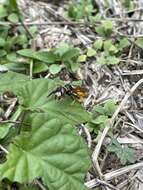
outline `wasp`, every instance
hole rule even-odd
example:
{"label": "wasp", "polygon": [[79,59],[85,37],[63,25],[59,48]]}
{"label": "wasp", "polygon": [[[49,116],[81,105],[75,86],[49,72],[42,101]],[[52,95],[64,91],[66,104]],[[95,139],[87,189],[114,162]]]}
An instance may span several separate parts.
{"label": "wasp", "polygon": [[79,86],[73,87],[72,85],[68,84],[67,85],[59,87],[58,87],[50,93],[47,97],[51,96],[53,93],[57,99],[61,99],[67,95],[77,99],[80,101],[81,101],[88,96],[88,90],[84,87]]}

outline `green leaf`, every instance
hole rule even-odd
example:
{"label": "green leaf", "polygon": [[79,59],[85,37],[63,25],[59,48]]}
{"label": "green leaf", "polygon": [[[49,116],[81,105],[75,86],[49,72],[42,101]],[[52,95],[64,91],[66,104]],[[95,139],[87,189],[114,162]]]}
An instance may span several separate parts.
{"label": "green leaf", "polygon": [[72,48],[68,50],[62,57],[62,61],[66,62],[66,61],[70,62],[69,61],[71,62],[71,60],[75,60],[76,61],[78,57],[80,52],[79,49],[80,48]]}
{"label": "green leaf", "polygon": [[69,50],[71,47],[66,43],[63,42],[61,43],[60,44],[55,51],[55,53],[61,55],[59,56],[63,56],[68,50],[69,52]]}
{"label": "green leaf", "polygon": [[6,8],[2,5],[0,5],[0,18],[6,17],[7,16],[7,12]]}
{"label": "green leaf", "polygon": [[9,125],[5,124],[0,124],[0,139],[2,139],[6,136],[9,131],[9,127],[10,129]]}
{"label": "green leaf", "polygon": [[96,118],[97,119],[92,120],[92,123],[98,124],[102,124],[106,122],[107,122],[108,118],[109,117],[105,115],[101,115]]}
{"label": "green leaf", "polygon": [[17,60],[16,53],[9,53],[9,55],[8,53],[6,57],[8,61],[12,62],[16,62]]}
{"label": "green leaf", "polygon": [[62,68],[59,64],[52,64],[49,68],[49,72],[54,75],[60,72]]}
{"label": "green leaf", "polygon": [[113,100],[108,100],[105,104],[104,106],[105,114],[109,116],[112,116],[113,114],[117,108],[117,106]]}
{"label": "green leaf", "polygon": [[106,64],[111,65],[115,65],[119,63],[120,61],[120,59],[115,56],[108,56],[106,59]]}
{"label": "green leaf", "polygon": [[77,61],[80,62],[85,62],[87,57],[86,55],[81,55],[79,56]]}
{"label": "green leaf", "polygon": [[23,35],[19,35],[17,41],[18,44],[21,45],[25,45],[23,44],[28,43],[27,37],[24,33]]}
{"label": "green leaf", "polygon": [[138,38],[135,42],[135,44],[139,47],[143,49],[143,38]]}
{"label": "green leaf", "polygon": [[27,75],[20,74],[13,72],[8,72],[6,73],[0,74],[0,93],[7,91],[11,91],[16,92],[19,87],[23,86],[27,82],[29,81],[29,77],[25,76]]}
{"label": "green leaf", "polygon": [[47,65],[47,64],[39,62],[35,62],[33,68],[33,73],[39,73],[47,71],[49,68]]}
{"label": "green leaf", "polygon": [[106,40],[104,43],[104,50],[108,52],[115,53],[119,52],[118,51],[118,50],[115,45],[114,46],[112,40]]}
{"label": "green leaf", "polygon": [[50,120],[46,117],[42,115],[41,116],[37,115],[38,116],[33,117],[31,121],[32,131],[29,133],[24,133],[17,137],[11,146],[10,144],[9,153],[7,156],[7,161],[0,166],[0,178],[2,179],[7,178],[11,181],[16,181],[20,183],[27,183],[38,177],[42,178],[44,184],[51,190],[73,190],[77,189],[86,190],[86,187],[82,184],[84,184],[84,178],[85,174],[89,168],[90,164],[90,160],[88,151],[81,137],[77,133],[75,128],[69,124],[64,125],[57,119],[52,119]]}
{"label": "green leaf", "polygon": [[18,54],[22,56],[37,60],[42,61],[46,63],[53,63],[57,60],[57,56],[55,55],[53,54],[55,53],[48,51],[42,52],[38,51],[40,52],[33,51],[32,49],[23,49],[16,52],[18,53]]}
{"label": "green leaf", "polygon": [[100,64],[107,64],[107,60],[106,59],[102,54],[101,57],[97,57],[97,63]]}
{"label": "green leaf", "polygon": [[129,46],[130,44],[127,38],[124,38],[120,40],[118,46],[118,48],[120,51]]}
{"label": "green leaf", "polygon": [[0,57],[4,57],[7,53],[5,50],[0,50]]}
{"label": "green leaf", "polygon": [[88,48],[87,55],[87,57],[92,57],[96,55],[96,50],[95,50],[92,48]]}
{"label": "green leaf", "polygon": [[0,37],[0,47],[4,47],[5,43],[5,39]]}
{"label": "green leaf", "polygon": [[20,89],[19,88],[18,95],[20,99],[20,103],[26,109],[43,111],[46,113],[48,113],[49,117],[56,117],[65,122],[69,122],[73,124],[77,124],[85,122],[90,120],[91,118],[88,112],[76,101],[75,101],[69,97],[70,98],[66,98],[66,97],[62,100],[56,100],[54,96],[47,97],[49,93],[50,93],[54,90],[59,86],[61,86],[62,82],[60,81],[56,81],[45,79],[36,79],[32,81],[31,81]]}
{"label": "green leaf", "polygon": [[123,165],[125,165],[127,163],[134,163],[136,159],[135,157],[135,153],[133,149],[126,146],[124,146],[124,147],[120,145],[118,141],[115,139],[113,139],[112,142],[108,147],[108,151],[111,152],[115,153],[120,160]]}
{"label": "green leaf", "polygon": [[100,114],[105,115],[105,111],[103,106],[97,105],[95,108],[95,112],[99,113]]}
{"label": "green leaf", "polygon": [[104,28],[101,26],[97,26],[95,29],[96,33],[102,36],[105,36]]}
{"label": "green leaf", "polygon": [[113,27],[113,25],[112,21],[108,20],[103,22],[103,26],[106,31],[112,31]]}
{"label": "green leaf", "polygon": [[73,73],[77,72],[80,67],[80,64],[78,63],[71,63],[70,66]]}
{"label": "green leaf", "polygon": [[18,23],[19,19],[18,15],[15,13],[13,13],[8,16],[8,20],[13,23]]}
{"label": "green leaf", "polygon": [[13,11],[16,11],[18,14],[19,11],[17,3],[17,0],[9,0],[8,3],[9,3],[9,7],[8,8]]}
{"label": "green leaf", "polygon": [[103,40],[101,39],[99,39],[95,41],[94,45],[93,45],[95,49],[100,50],[101,50],[101,49],[103,45]]}

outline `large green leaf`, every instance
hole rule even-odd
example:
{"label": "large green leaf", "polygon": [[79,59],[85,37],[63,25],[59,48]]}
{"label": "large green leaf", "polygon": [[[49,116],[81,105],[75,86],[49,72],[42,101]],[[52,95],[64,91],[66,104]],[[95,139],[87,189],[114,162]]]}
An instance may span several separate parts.
{"label": "large green leaf", "polygon": [[15,92],[18,88],[22,86],[28,81],[29,81],[29,77],[25,75],[16,73],[14,72],[9,72],[5,73],[0,73],[0,93],[6,91],[11,91]]}
{"label": "large green leaf", "polygon": [[27,109],[34,110],[42,110],[42,111],[47,113],[49,117],[57,117],[61,119],[61,120],[65,122],[69,122],[73,124],[77,124],[89,121],[90,120],[90,116],[88,112],[76,101],[71,98],[65,98],[62,100],[56,100],[54,96],[54,95],[48,98],[47,97],[48,94],[58,85],[56,81],[45,79],[37,79],[30,82],[20,89],[19,90],[18,94],[20,98],[20,104]]}
{"label": "large green leaf", "polygon": [[22,183],[31,182],[34,178],[38,177],[42,177],[44,184],[48,186],[49,190],[85,190],[86,188],[83,184],[83,180],[85,174],[89,168],[90,164],[89,154],[87,148],[84,143],[82,138],[78,135],[76,129],[72,125],[68,124],[64,125],[57,119],[53,119],[49,120],[46,116],[41,114],[39,114],[31,119],[32,132],[28,133],[24,133],[15,139],[14,143],[10,145],[9,153],[7,157],[7,161],[0,166],[0,178],[2,179],[7,178],[12,181],[16,181]]}

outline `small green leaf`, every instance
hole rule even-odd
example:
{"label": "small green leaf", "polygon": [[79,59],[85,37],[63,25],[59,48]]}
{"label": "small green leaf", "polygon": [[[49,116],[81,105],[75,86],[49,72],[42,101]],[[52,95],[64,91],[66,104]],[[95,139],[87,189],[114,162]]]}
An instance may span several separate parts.
{"label": "small green leaf", "polygon": [[0,139],[2,139],[8,134],[9,130],[10,126],[9,128],[9,125],[5,124],[0,124]]}
{"label": "small green leaf", "polygon": [[106,40],[104,43],[104,50],[108,52],[115,53],[119,52],[118,51],[118,50],[114,44],[113,46],[112,40]]}
{"label": "small green leaf", "polygon": [[95,29],[96,33],[102,36],[105,36],[104,28],[101,26],[97,26]]}
{"label": "small green leaf", "polygon": [[95,112],[99,113],[100,114],[105,115],[105,111],[103,106],[98,105],[98,106],[95,107]]}
{"label": "small green leaf", "polygon": [[9,55],[8,53],[6,57],[8,61],[12,62],[16,62],[17,60],[16,53],[9,53]]}
{"label": "small green leaf", "polygon": [[120,40],[118,45],[118,49],[121,50],[122,50],[130,45],[130,44],[127,38],[124,38]]}
{"label": "small green leaf", "polygon": [[97,119],[92,120],[92,123],[98,124],[102,124],[106,122],[107,122],[108,118],[109,117],[105,115],[101,115],[96,118]]}
{"label": "small green leaf", "polygon": [[62,68],[60,65],[56,64],[53,64],[49,66],[49,72],[54,75],[60,72]]}
{"label": "small green leaf", "polygon": [[114,56],[108,56],[106,59],[106,64],[111,65],[115,65],[119,63],[120,61],[120,59]]}
{"label": "small green leaf", "polygon": [[6,17],[7,16],[7,12],[6,7],[5,9],[3,5],[0,5],[0,18]]}
{"label": "small green leaf", "polygon": [[55,51],[55,53],[61,55],[59,56],[63,56],[70,48],[70,46],[66,43],[63,42],[61,43],[60,44]]}
{"label": "small green leaf", "polygon": [[143,38],[138,38],[135,42],[135,44],[139,47],[143,49]]}
{"label": "small green leaf", "polygon": [[124,146],[124,147],[120,145],[118,141],[115,139],[113,139],[111,144],[107,147],[109,152],[111,152],[115,153],[120,160],[123,165],[125,165],[127,163],[134,163],[136,159],[135,156],[135,154],[134,149],[130,148],[126,146]]}
{"label": "small green leaf", "polygon": [[4,57],[7,53],[5,50],[0,50],[0,57]]}
{"label": "small green leaf", "polygon": [[87,57],[86,55],[81,55],[79,56],[77,61],[80,62],[85,62]]}
{"label": "small green leaf", "polygon": [[37,26],[31,26],[30,28],[29,26],[29,32],[33,35],[37,35],[35,34],[39,31],[38,30]]}
{"label": "small green leaf", "polygon": [[5,39],[0,37],[0,47],[4,47],[5,43]]}
{"label": "small green leaf", "polygon": [[13,13],[8,16],[8,20],[13,23],[18,23],[19,19],[18,15],[15,13]]}
{"label": "small green leaf", "polygon": [[113,100],[108,100],[104,105],[105,114],[109,116],[112,116],[115,111],[117,108],[117,106]]}
{"label": "small green leaf", "polygon": [[70,66],[73,73],[77,72],[80,67],[80,64],[78,63],[71,63]]}
{"label": "small green leaf", "polygon": [[62,61],[67,62],[71,62],[72,60],[76,61],[78,57],[80,52],[79,49],[80,48],[72,48],[68,50],[62,57]]}
{"label": "small green leaf", "polygon": [[107,64],[107,60],[106,59],[102,54],[101,57],[97,57],[97,63],[100,64]]}
{"label": "small green leaf", "polygon": [[34,74],[44,72],[48,70],[49,68],[47,65],[47,64],[39,62],[35,62],[33,66],[33,73],[36,73]]}
{"label": "small green leaf", "polygon": [[87,57],[92,57],[96,55],[96,50],[95,50],[92,48],[88,48],[87,55]]}
{"label": "small green leaf", "polygon": [[108,20],[103,22],[103,26],[106,31],[112,31],[113,27],[113,25],[112,21]]}
{"label": "small green leaf", "polygon": [[19,45],[23,45],[28,42],[27,37],[24,33],[23,35],[19,35],[17,41],[17,42]]}
{"label": "small green leaf", "polygon": [[101,39],[99,39],[95,41],[94,45],[93,45],[95,49],[100,50],[102,49],[103,44],[103,40]]}

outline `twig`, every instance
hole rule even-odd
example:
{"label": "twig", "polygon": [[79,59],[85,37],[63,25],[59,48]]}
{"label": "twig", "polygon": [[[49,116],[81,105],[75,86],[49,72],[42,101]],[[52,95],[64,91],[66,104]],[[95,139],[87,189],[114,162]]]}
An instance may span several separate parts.
{"label": "twig", "polygon": [[111,172],[104,175],[104,179],[107,180],[107,181],[120,176],[129,172],[132,170],[136,170],[143,167],[143,162],[141,162],[136,164],[135,164],[124,167],[117,170]]}
{"label": "twig", "polygon": [[112,190],[119,190],[119,189],[110,184],[105,181],[97,179],[97,183],[98,182],[103,185],[108,187]]}
{"label": "twig", "polygon": [[126,93],[126,94],[118,107],[114,113],[112,117],[109,121],[108,125],[104,128],[103,132],[99,140],[97,145],[96,146],[94,151],[92,157],[93,162],[96,163],[101,149],[101,147],[103,143],[104,139],[106,136],[110,128],[114,126],[113,125],[117,116],[126,103],[128,99],[134,92],[143,82],[143,79],[139,80],[130,90],[130,92]]}
{"label": "twig", "polygon": [[86,127],[87,126],[84,126],[83,124],[81,125],[83,130],[86,135],[87,139],[88,147],[91,148],[92,141],[90,133]]}
{"label": "twig", "polygon": [[[131,171],[131,170],[135,170],[139,169],[143,167],[143,162],[142,162],[140,163],[139,163],[127,166],[114,171],[108,173],[103,175],[103,176],[106,182],[107,181],[108,181],[118,177]],[[89,188],[91,188],[95,187],[100,184],[100,180],[98,179],[93,179],[89,181],[84,184]]]}

